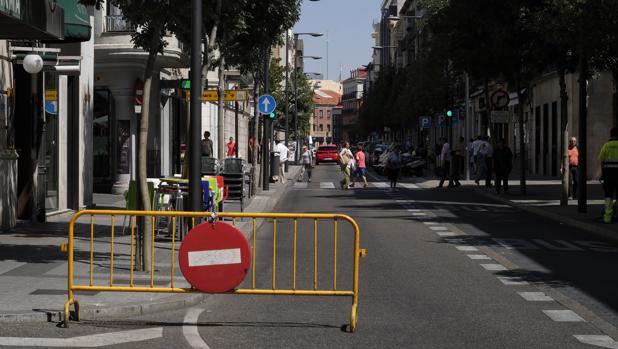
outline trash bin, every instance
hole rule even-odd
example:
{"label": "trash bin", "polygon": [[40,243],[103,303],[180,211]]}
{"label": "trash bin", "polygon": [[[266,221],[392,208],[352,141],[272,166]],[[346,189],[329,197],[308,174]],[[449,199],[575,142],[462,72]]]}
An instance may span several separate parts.
{"label": "trash bin", "polygon": [[275,182],[278,180],[280,163],[279,154],[279,152],[271,152],[270,155],[270,176],[271,182]]}

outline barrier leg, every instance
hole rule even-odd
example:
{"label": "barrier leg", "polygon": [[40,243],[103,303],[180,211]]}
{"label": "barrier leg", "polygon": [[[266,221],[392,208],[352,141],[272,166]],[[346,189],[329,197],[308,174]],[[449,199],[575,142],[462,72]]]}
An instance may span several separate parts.
{"label": "barrier leg", "polygon": [[80,321],[80,306],[78,301],[76,300],[75,299],[73,305],[74,303],[75,315],[75,321]]}
{"label": "barrier leg", "polygon": [[350,322],[350,332],[352,332],[352,333],[356,331],[357,323],[357,305],[355,302],[352,306]]}
{"label": "barrier leg", "polygon": [[70,309],[71,300],[68,300],[64,305],[64,313],[63,324],[62,324],[64,328],[68,328],[69,325]]}

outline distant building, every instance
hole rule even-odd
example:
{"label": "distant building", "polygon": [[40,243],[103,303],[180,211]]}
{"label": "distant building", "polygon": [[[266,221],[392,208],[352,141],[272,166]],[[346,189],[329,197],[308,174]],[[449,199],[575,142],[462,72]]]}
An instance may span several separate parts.
{"label": "distant building", "polygon": [[332,108],[331,116],[332,120],[332,124],[333,136],[332,143],[336,144],[340,144],[342,141],[342,113],[343,107],[341,103],[337,106]]}
{"label": "distant building", "polygon": [[343,88],[342,105],[343,103],[342,117],[342,140],[353,141],[357,139],[356,129],[359,119],[359,111],[361,106],[364,93],[365,82],[367,78],[367,68],[358,68],[351,71],[350,77],[342,82]]}
{"label": "distant building", "polygon": [[334,80],[312,79],[308,81],[310,85],[314,90],[317,89],[323,89],[333,91],[339,94],[343,94],[343,87],[341,81]]}
{"label": "distant building", "polygon": [[331,90],[325,89],[315,89],[313,99],[314,107],[314,111],[313,116],[310,120],[310,134],[315,143],[333,143],[333,121],[332,117],[333,109],[339,105],[341,101],[341,94]]}

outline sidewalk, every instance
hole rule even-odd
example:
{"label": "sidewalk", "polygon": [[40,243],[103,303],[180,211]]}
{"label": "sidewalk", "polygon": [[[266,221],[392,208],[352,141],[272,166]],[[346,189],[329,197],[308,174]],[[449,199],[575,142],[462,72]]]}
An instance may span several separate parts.
{"label": "sidewalk", "polygon": [[[588,181],[588,195],[587,200],[588,208],[586,213],[578,213],[578,201],[570,199],[567,206],[560,206],[561,188],[561,180],[555,180],[532,178],[527,181],[527,194],[524,196],[520,194],[520,186],[519,179],[513,179],[509,181],[509,194],[496,194],[495,187],[485,187],[483,181],[479,187],[472,181],[461,181],[463,188],[472,190],[486,197],[497,200],[515,207],[556,221],[561,223],[570,225],[592,234],[618,242],[618,223],[610,224],[604,224],[601,219],[601,213],[604,206],[604,202],[602,185],[597,181]],[[439,181],[435,179],[414,179],[421,182],[425,188],[435,188]],[[446,188],[440,190],[452,190]]]}
{"label": "sidewalk", "polygon": [[[60,245],[67,242],[68,222],[72,216],[72,212],[48,217],[48,223],[19,222],[10,232],[0,233],[0,322],[61,321],[62,309],[67,297],[67,254],[60,251]],[[206,295],[200,294],[178,295],[147,293],[99,293],[78,293],[77,298],[80,302],[82,319],[92,319],[108,316],[123,317],[187,307],[201,302]],[[93,285],[109,285],[109,256],[111,219],[96,219],[94,223],[95,246],[94,251]],[[120,216],[114,223],[115,230],[114,259],[114,284],[128,285],[130,264],[130,233],[123,234],[123,220]],[[300,170],[300,166],[290,166],[286,183],[271,183],[269,192],[259,190],[245,208],[245,212],[271,212],[294,180]],[[84,217],[76,223],[75,241],[75,279],[86,285],[90,276],[89,263],[90,223],[88,218]],[[158,240],[155,244],[155,273],[154,284],[158,286],[169,286],[171,279],[171,256],[170,241]],[[105,194],[95,194],[95,207],[103,209],[124,209],[124,200],[122,196]],[[147,286],[150,282],[150,273],[135,272],[135,285]],[[174,287],[189,287],[176,264],[174,270]],[[249,236],[252,223],[239,221],[236,226]],[[223,208],[227,211],[239,211],[238,203],[230,203]],[[181,244],[177,244],[175,250],[179,249]]]}

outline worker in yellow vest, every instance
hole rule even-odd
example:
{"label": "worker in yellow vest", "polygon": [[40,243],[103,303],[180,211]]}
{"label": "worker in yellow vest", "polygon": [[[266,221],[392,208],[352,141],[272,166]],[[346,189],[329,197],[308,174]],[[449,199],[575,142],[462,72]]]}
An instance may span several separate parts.
{"label": "worker in yellow vest", "polygon": [[599,159],[601,163],[603,184],[605,196],[605,206],[603,218],[604,223],[608,224],[612,222],[613,212],[613,200],[618,190],[618,128],[615,127],[610,130],[610,140],[603,145],[599,155]]}

